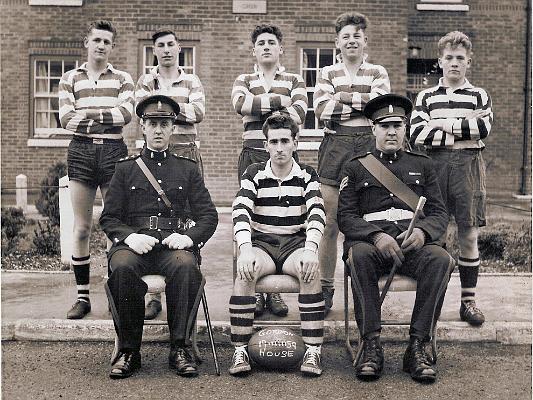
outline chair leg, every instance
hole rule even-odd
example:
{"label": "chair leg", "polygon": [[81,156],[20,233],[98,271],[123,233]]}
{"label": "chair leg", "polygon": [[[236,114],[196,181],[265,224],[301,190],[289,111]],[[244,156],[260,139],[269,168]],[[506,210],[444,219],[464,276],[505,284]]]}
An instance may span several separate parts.
{"label": "chair leg", "polygon": [[215,371],[218,376],[220,376],[220,369],[214,340],[211,322],[210,319],[205,293],[202,289],[202,302],[206,323],[209,338],[215,367]]}
{"label": "chair leg", "polygon": [[354,351],[350,340],[349,325],[349,313],[348,290],[348,278],[346,272],[344,275],[344,312],[345,334],[345,345],[347,350],[350,355],[352,362],[356,359],[356,355]]}
{"label": "chair leg", "polygon": [[203,362],[202,358],[201,358],[198,346],[197,322],[197,320],[196,319],[195,321],[192,334],[192,345],[193,355],[195,359],[195,361],[199,364]]}

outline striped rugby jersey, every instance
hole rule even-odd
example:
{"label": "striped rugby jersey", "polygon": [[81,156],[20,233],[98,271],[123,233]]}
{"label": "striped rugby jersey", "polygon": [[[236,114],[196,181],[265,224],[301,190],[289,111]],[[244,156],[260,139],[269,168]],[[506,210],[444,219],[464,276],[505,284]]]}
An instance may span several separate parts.
{"label": "striped rugby jersey", "polygon": [[306,87],[301,75],[285,72],[285,67],[279,66],[275,74],[271,87],[269,88],[264,78],[263,72],[254,64],[254,72],[250,74],[242,74],[235,80],[232,91],[232,101],[235,111],[241,115],[244,127],[243,140],[259,140],[257,147],[263,149],[261,142],[265,140],[262,127],[266,119],[275,111],[286,113],[299,125],[304,122],[308,104]]}
{"label": "striped rugby jersey", "polygon": [[306,243],[311,242],[319,245],[324,230],[325,220],[325,215],[323,202],[320,191],[320,185],[317,174],[313,168],[293,161],[293,167],[288,176],[282,180],[273,175],[270,160],[266,162],[253,164],[249,166],[243,175],[240,189],[233,203],[233,210],[232,214],[234,229],[234,233],[238,246],[251,242],[251,229],[264,233],[283,235],[296,233],[302,230],[306,231]]}
{"label": "striped rugby jersey", "polygon": [[[202,121],[205,115],[205,95],[203,87],[197,75],[186,73],[182,68],[178,67],[180,74],[177,80],[173,81],[168,88],[161,85],[158,66],[154,66],[149,73],[141,75],[137,83],[135,91],[135,100],[137,104],[145,98],[152,95],[164,95],[170,97],[180,105],[180,112],[177,118],[178,122],[177,131],[177,142],[194,141],[198,132],[196,124]],[[171,142],[175,143],[174,138]]]}
{"label": "striped rugby jersey", "polygon": [[390,92],[390,82],[386,69],[382,66],[366,62],[367,55],[365,54],[363,61],[356,74],[355,79],[351,79],[348,70],[343,62],[322,68],[318,77],[313,98],[313,105],[316,117],[325,123],[325,132],[350,135],[360,133],[371,133],[370,121],[362,114],[362,110],[368,101],[376,97]]}
{"label": "striped rugby jersey", "polygon": [[59,103],[59,114],[61,126],[75,134],[89,137],[117,139],[122,138],[122,127],[131,121],[134,104],[134,83],[128,72],[117,70],[110,63],[96,81],[90,80],[86,62],[77,68],[66,72],[61,78],[58,91]]}
{"label": "striped rugby jersey", "polygon": [[[484,144],[481,140],[489,135],[493,120],[492,104],[490,96],[484,89],[473,86],[467,79],[461,87],[454,89],[444,86],[442,77],[438,85],[421,91],[417,96],[414,110],[411,115],[410,140],[411,145],[424,145],[428,147],[443,147],[455,149],[470,149],[483,148]],[[444,119],[444,130],[428,127],[428,122],[435,119]],[[473,110],[488,110],[488,115],[481,118],[467,118]]]}

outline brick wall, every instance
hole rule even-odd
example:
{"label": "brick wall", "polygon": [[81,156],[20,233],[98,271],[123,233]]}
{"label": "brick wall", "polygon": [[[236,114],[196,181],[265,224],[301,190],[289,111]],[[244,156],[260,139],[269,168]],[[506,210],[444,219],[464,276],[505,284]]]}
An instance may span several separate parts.
{"label": "brick wall", "polygon": [[[249,33],[257,23],[277,23],[284,33],[284,54],[281,61],[289,71],[299,71],[298,44],[302,42],[334,43],[333,21],[339,13],[354,9],[352,1],[267,0],[267,15],[233,15],[231,0],[185,0],[180,2],[160,0],[157,7],[145,1],[86,0],[83,7],[28,6],[28,2],[21,0],[0,0],[2,92],[1,107],[1,122],[2,188],[13,186],[16,174],[26,173],[30,185],[37,185],[48,167],[56,160],[66,160],[66,148],[27,147],[27,140],[30,136],[30,54],[32,41],[45,40],[68,42],[79,41],[83,38],[86,23],[97,18],[109,18],[117,24],[119,34],[117,43],[110,60],[118,68],[127,70],[136,79],[139,75],[139,40],[149,39],[154,29],[163,25],[171,25],[182,40],[193,40],[197,45],[197,72],[205,88],[207,97],[206,118],[200,125],[201,148],[206,172],[206,182],[217,205],[229,205],[237,189],[236,165],[241,143],[242,123],[231,107],[230,97],[232,84],[238,74],[252,70],[253,62]],[[371,21],[369,45],[370,61],[384,65],[390,74],[393,92],[405,93],[408,32],[432,31],[437,17],[443,30],[455,29],[454,20],[460,14],[460,25],[475,33],[475,59],[473,81],[489,90],[495,102],[496,122],[487,150],[491,183],[516,189],[521,148],[522,89],[524,62],[523,56],[525,16],[523,9],[525,1],[512,0],[496,9],[497,1],[470,1],[471,13],[421,13],[415,10],[414,0],[364,1],[357,2],[357,10],[368,15]],[[134,140],[138,136],[136,120],[125,129],[125,137],[132,153]],[[316,167],[316,152],[306,151],[300,155],[303,161]],[[492,78],[504,68],[508,70],[512,81]],[[509,149],[504,155],[495,150],[501,148]],[[502,45],[503,39],[512,41],[513,45]],[[84,60],[84,48],[78,50]]]}

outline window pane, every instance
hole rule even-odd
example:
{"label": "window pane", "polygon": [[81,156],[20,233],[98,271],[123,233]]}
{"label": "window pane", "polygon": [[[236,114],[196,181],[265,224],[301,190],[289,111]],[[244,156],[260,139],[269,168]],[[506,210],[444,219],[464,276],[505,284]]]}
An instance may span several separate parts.
{"label": "window pane", "polygon": [[318,121],[318,127],[319,129],[323,129],[324,127],[324,122],[319,120]]}
{"label": "window pane", "polygon": [[313,111],[311,110],[309,110],[306,114],[304,125],[304,129],[315,129],[315,116]]}
{"label": "window pane", "polygon": [[37,128],[48,128],[48,113],[40,112],[38,113],[36,113],[35,126]]}
{"label": "window pane", "polygon": [[59,79],[51,79],[50,82],[50,92],[57,95],[58,91],[59,81]]}
{"label": "window pane", "polygon": [[316,74],[317,76],[316,70],[306,70],[305,72],[304,70],[305,76],[305,80],[307,88],[308,87],[314,87],[316,83]]}
{"label": "window pane", "polygon": [[50,128],[61,128],[60,122],[59,119],[59,113],[57,112],[51,114],[50,123]]}
{"label": "window pane", "polygon": [[48,94],[48,79],[36,79],[35,84],[35,93],[44,94]]}
{"label": "window pane", "polygon": [[60,78],[62,75],[62,61],[50,61],[50,76]]}
{"label": "window pane", "polygon": [[76,68],[76,63],[74,62],[69,61],[65,61],[64,64],[64,68],[63,72],[66,72],[75,68]]}
{"label": "window pane", "polygon": [[334,50],[332,49],[320,49],[319,66],[320,68],[331,65],[334,63]]}
{"label": "window pane", "polygon": [[59,98],[55,96],[50,98],[50,110],[57,111],[59,111]]}
{"label": "window pane", "polygon": [[302,68],[316,68],[317,50],[315,49],[303,49],[303,55],[302,60],[303,58],[303,63]]}
{"label": "window pane", "polygon": [[313,96],[314,92],[307,92],[308,103],[308,107],[313,108]]}
{"label": "window pane", "polygon": [[193,58],[193,48],[182,48],[181,52],[179,54],[179,65],[183,67],[191,67],[194,65]]}
{"label": "window pane", "polygon": [[47,77],[48,75],[48,62],[47,60],[45,61],[36,61],[36,76],[41,77]]}
{"label": "window pane", "polygon": [[49,102],[48,98],[39,98],[35,99],[35,107],[36,111],[48,111],[49,107]]}

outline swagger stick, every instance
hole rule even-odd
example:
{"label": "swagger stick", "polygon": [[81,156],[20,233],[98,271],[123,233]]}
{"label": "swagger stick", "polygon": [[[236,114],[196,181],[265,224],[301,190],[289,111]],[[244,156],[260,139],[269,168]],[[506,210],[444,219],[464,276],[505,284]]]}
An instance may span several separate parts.
{"label": "swagger stick", "polygon": [[[419,200],[412,219],[407,230],[404,240],[410,236],[415,226],[415,224],[419,216],[422,211],[426,201],[425,197],[421,196]],[[388,291],[394,277],[397,267],[396,263],[392,268],[380,296],[379,304],[381,306]]]}

